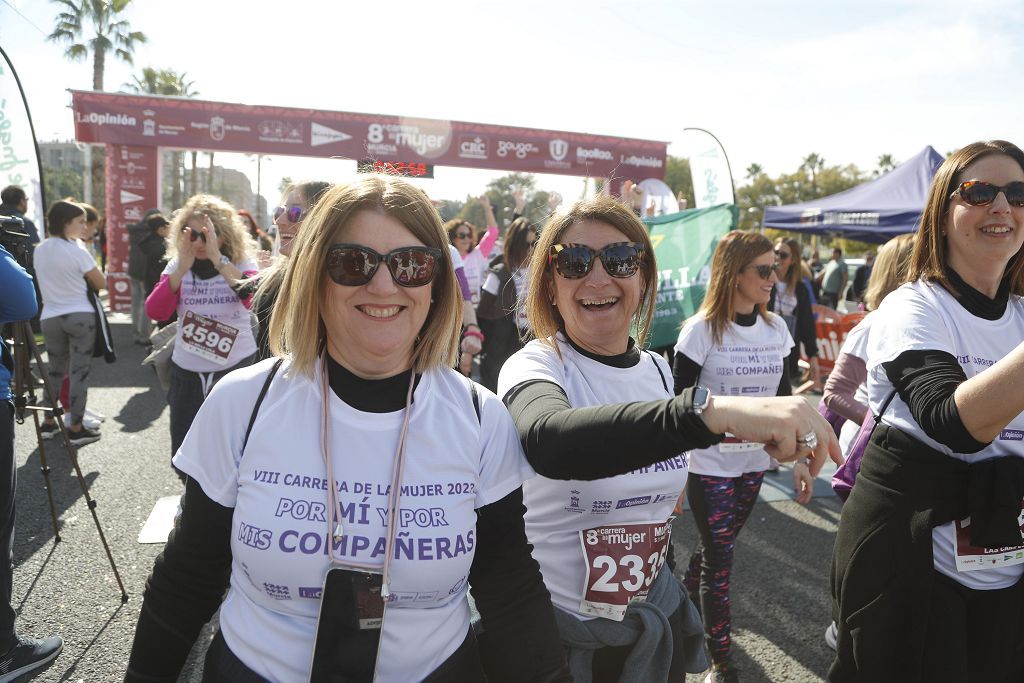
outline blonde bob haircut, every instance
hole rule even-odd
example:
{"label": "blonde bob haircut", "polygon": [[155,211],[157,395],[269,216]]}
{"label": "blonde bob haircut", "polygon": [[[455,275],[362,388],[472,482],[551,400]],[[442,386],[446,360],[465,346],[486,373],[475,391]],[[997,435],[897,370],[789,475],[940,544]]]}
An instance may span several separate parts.
{"label": "blonde bob haircut", "polygon": [[865,307],[870,311],[877,309],[885,297],[906,281],[910,267],[916,234],[910,232],[891,239],[878,249],[864,296]]}
{"label": "blonde bob haircut", "polygon": [[535,338],[555,347],[552,337],[559,331],[564,331],[564,321],[554,304],[555,270],[549,256],[552,247],[562,241],[562,237],[572,226],[585,221],[605,223],[622,233],[627,241],[643,244],[644,252],[638,272],[642,280],[640,302],[633,316],[637,345],[642,347],[649,333],[654,315],[657,283],[654,251],[646,227],[634,213],[620,201],[602,195],[574,203],[567,212],[552,215],[538,237],[530,263],[525,307],[531,330]]}
{"label": "blonde bob haircut", "polygon": [[414,344],[412,367],[417,374],[438,366],[454,366],[461,329],[462,299],[448,247],[448,240],[438,213],[423,191],[398,178],[371,175],[346,184],[335,185],[320,198],[305,219],[285,268],[280,294],[270,319],[269,338],[271,350],[277,356],[291,354],[294,370],[312,377],[316,361],[328,337],[322,314],[332,287],[341,287],[331,280],[325,269],[329,247],[341,241],[341,231],[353,215],[360,211],[378,212],[394,218],[405,226],[413,236],[427,246],[439,249],[443,255],[432,285],[432,305]]}
{"label": "blonde bob haircut", "polygon": [[[734,296],[741,271],[758,257],[773,250],[772,242],[765,236],[759,233],[739,231],[732,231],[724,236],[717,244],[712,259],[711,272],[709,285],[700,308],[711,331],[715,343],[721,343],[725,331],[735,318],[736,313]],[[756,311],[767,321],[768,315],[766,304],[757,304]]]}
{"label": "blonde bob haircut", "polygon": [[[1004,155],[1009,157],[1024,170],[1024,151],[1004,139],[972,143],[951,154],[940,166],[933,179],[922,215],[908,276],[909,281],[923,279],[939,284],[952,293],[957,293],[946,274],[945,269],[948,263],[946,231],[950,216],[951,195],[962,182],[972,179],[963,177],[963,173],[967,167],[982,158],[993,155]],[[1019,250],[1008,262],[1003,274],[1009,278],[1010,294],[1024,295],[1024,250]]]}
{"label": "blonde bob haircut", "polygon": [[235,264],[239,264],[258,249],[258,245],[251,237],[247,228],[233,206],[219,197],[207,194],[199,194],[191,197],[174,215],[166,240],[168,260],[176,256],[181,233],[192,216],[209,216],[214,226],[217,236],[222,240],[220,252]]}

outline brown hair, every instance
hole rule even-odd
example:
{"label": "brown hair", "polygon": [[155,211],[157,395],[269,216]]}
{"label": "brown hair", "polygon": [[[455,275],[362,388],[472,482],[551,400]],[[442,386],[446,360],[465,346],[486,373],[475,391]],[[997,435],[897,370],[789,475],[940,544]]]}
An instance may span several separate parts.
{"label": "brown hair", "polygon": [[[966,167],[985,157],[1000,154],[1010,157],[1024,170],[1024,151],[1004,139],[972,143],[951,154],[940,166],[933,179],[921,220],[908,275],[908,280],[924,279],[941,285],[949,291],[957,293],[945,273],[948,246],[945,233],[952,193],[965,179],[962,175]],[[1024,296],[1024,250],[1019,250],[1008,263],[1003,273],[1009,276],[1011,294]]]}
{"label": "brown hair", "polygon": [[414,371],[421,372],[439,366],[453,367],[461,329],[462,300],[446,238],[438,213],[423,191],[398,178],[372,175],[347,184],[336,184],[322,196],[305,219],[296,239],[294,249],[285,266],[279,297],[274,306],[270,322],[269,338],[272,351],[279,357],[291,352],[294,368],[300,373],[312,375],[316,360],[328,335],[322,317],[330,287],[336,287],[325,271],[327,253],[350,218],[360,210],[379,212],[399,220],[420,242],[443,252],[438,272],[432,284],[432,304],[417,338],[412,357]]}
{"label": "brown hair", "polygon": [[66,240],[64,233],[66,227],[68,223],[79,216],[83,216],[87,215],[86,211],[81,205],[65,200],[56,200],[50,207],[47,213],[47,230],[51,236],[59,237]]}
{"label": "brown hair", "polygon": [[469,252],[475,248],[476,244],[477,229],[473,224],[465,220],[455,218],[444,223],[444,228],[447,234],[450,243],[455,247],[455,234],[460,227],[464,226],[468,228],[470,232],[470,239]]}
{"label": "brown hair", "polygon": [[[716,246],[712,260],[710,281],[700,309],[710,329],[715,343],[720,343],[727,327],[735,317],[734,293],[740,272],[756,258],[774,249],[770,239],[759,233],[738,231],[732,231],[724,236]],[[763,304],[758,304],[756,309],[764,319],[768,319],[767,307]]]}
{"label": "brown hair", "polygon": [[868,283],[864,296],[865,307],[870,311],[878,308],[884,298],[907,280],[916,234],[910,233],[893,238],[880,247],[875,257]]}
{"label": "brown hair", "polygon": [[778,243],[785,245],[790,252],[789,264],[787,270],[783,273],[779,275],[779,279],[784,283],[789,291],[794,292],[804,274],[803,269],[802,248],[800,242],[793,238],[778,239]]}
{"label": "brown hair", "polygon": [[503,251],[505,266],[513,273],[529,259],[529,247],[526,242],[526,235],[534,229],[524,216],[516,219],[509,225],[505,235],[505,241]]}
{"label": "brown hair", "polygon": [[573,204],[566,213],[552,215],[542,231],[532,256],[527,283],[526,310],[532,333],[538,339],[553,345],[548,339],[564,328],[564,321],[552,301],[554,289],[554,272],[549,257],[552,245],[558,244],[567,230],[578,223],[585,221],[594,221],[608,224],[623,234],[628,241],[642,243],[644,250],[639,272],[643,280],[639,305],[634,314],[637,346],[644,346],[654,316],[657,282],[654,252],[646,227],[632,211],[618,200],[600,195]]}

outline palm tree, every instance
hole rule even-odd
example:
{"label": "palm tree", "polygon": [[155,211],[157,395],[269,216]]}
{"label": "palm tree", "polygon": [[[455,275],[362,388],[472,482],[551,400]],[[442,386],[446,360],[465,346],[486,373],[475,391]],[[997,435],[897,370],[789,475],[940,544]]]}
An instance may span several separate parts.
{"label": "palm tree", "polygon": [[800,168],[810,174],[810,183],[814,191],[817,192],[817,175],[824,167],[825,161],[821,156],[816,153],[810,153],[803,161]]}
{"label": "palm tree", "polygon": [[[68,43],[64,57],[74,61],[81,61],[91,54],[93,58],[93,90],[102,91],[107,52],[112,51],[117,58],[131,64],[135,47],[147,40],[142,32],[132,30],[127,20],[121,18],[121,14],[133,0],[50,0],[61,6],[62,10],[58,15],[54,31],[48,36],[48,40],[57,43]],[[91,24],[92,29],[87,31],[86,24]]]}
{"label": "palm tree", "polygon": [[763,168],[760,164],[756,163],[751,163],[746,170],[746,175],[747,179],[751,181],[755,179],[764,172]]}
{"label": "palm tree", "polygon": [[[155,69],[151,67],[144,67],[140,74],[134,75],[131,82],[124,83],[121,87],[131,92],[142,94],[188,97],[193,97],[199,94],[194,88],[194,82],[186,79],[187,75],[184,71],[180,74],[170,69]],[[172,152],[173,175],[172,206],[176,208],[181,206],[182,202],[181,180],[183,176],[184,156],[183,152]],[[193,152],[193,170],[195,166],[195,157]]]}
{"label": "palm tree", "polygon": [[875,173],[877,175],[881,175],[892,171],[898,165],[892,154],[883,154],[878,157],[878,167]]}

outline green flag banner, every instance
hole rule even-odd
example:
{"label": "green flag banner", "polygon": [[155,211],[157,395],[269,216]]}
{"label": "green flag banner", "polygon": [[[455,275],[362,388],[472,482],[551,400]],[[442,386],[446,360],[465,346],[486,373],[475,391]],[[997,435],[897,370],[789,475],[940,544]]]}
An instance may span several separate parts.
{"label": "green flag banner", "polygon": [[688,210],[673,214],[642,219],[649,229],[655,253],[658,277],[658,290],[655,317],[648,343],[650,348],[671,347],[676,343],[680,327],[685,319],[694,314],[701,304],[709,277],[712,256],[719,239],[738,224],[739,208],[729,203],[706,208]]}

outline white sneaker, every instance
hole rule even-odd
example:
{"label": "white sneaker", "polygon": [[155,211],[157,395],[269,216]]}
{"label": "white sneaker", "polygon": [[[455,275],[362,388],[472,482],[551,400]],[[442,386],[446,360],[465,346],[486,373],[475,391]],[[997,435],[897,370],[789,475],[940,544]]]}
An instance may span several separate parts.
{"label": "white sneaker", "polygon": [[833,621],[825,631],[825,642],[832,650],[837,651],[837,643],[838,631],[836,623]]}
{"label": "white sneaker", "polygon": [[[87,428],[93,430],[98,430],[102,423],[102,421],[90,415],[88,409],[87,409],[83,418],[82,424]],[[65,427],[71,427],[71,417],[70,413],[65,413],[63,417],[64,421]]]}
{"label": "white sneaker", "polygon": [[106,416],[100,413],[89,408],[86,408],[85,413],[85,418],[92,418],[100,423],[105,422]]}

